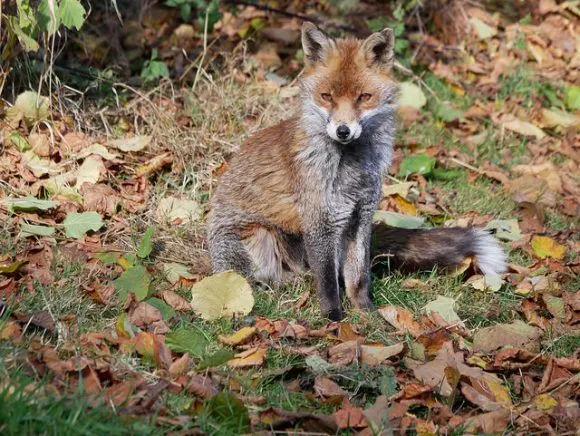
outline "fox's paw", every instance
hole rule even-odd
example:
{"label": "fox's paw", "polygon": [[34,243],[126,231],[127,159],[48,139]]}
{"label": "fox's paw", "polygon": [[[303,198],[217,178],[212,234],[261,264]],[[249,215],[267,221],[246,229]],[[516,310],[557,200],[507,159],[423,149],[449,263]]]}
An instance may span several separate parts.
{"label": "fox's paw", "polygon": [[356,298],[352,298],[351,300],[354,306],[357,310],[366,311],[375,311],[376,307],[374,303],[373,303],[368,295],[364,295],[366,296],[359,296]]}
{"label": "fox's paw", "polygon": [[324,317],[332,321],[341,321],[344,317],[342,312],[341,309],[337,308],[336,309],[332,309],[328,311],[323,311],[323,317]]}

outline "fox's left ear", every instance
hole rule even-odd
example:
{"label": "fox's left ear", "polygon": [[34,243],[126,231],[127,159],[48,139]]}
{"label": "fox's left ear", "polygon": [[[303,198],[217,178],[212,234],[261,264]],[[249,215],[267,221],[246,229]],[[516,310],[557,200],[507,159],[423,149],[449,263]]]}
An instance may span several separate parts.
{"label": "fox's left ear", "polygon": [[391,67],[394,61],[394,51],[395,39],[393,30],[389,28],[386,28],[380,32],[375,32],[366,39],[363,44],[363,49],[369,64],[389,68]]}

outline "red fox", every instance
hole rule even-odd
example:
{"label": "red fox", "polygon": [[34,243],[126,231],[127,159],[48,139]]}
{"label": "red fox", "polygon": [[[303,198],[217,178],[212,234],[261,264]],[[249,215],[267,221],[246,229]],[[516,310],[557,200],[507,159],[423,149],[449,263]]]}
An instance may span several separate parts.
{"label": "red fox", "polygon": [[[350,38],[333,39],[309,22],[301,28],[305,67],[301,82],[301,107],[298,115],[257,133],[244,143],[224,174],[212,199],[208,225],[208,241],[213,271],[234,270],[254,280],[272,283],[284,282],[308,268],[313,272],[323,315],[332,320],[342,320],[340,288],[342,282],[348,297],[357,309],[370,309],[374,307],[369,294],[371,253],[372,217],[380,200],[383,179],[391,160],[395,129],[395,116],[398,87],[391,74],[394,57],[394,35],[391,28],[375,33],[363,41]],[[452,228],[416,230],[383,227],[374,231],[379,240],[375,247],[382,253],[390,253],[394,264],[428,269],[436,264],[446,267],[457,265],[467,256],[474,256],[477,267],[485,274],[499,274],[506,269],[506,256],[494,238],[482,229]]]}

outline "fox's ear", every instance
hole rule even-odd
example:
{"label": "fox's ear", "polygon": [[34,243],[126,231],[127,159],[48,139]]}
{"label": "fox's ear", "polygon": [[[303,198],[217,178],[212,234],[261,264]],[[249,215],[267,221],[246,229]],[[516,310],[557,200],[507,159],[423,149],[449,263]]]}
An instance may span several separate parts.
{"label": "fox's ear", "polygon": [[369,64],[390,68],[394,61],[394,51],[395,39],[393,30],[389,28],[386,28],[380,32],[375,32],[366,39],[363,44],[363,49]]}
{"label": "fox's ear", "polygon": [[308,63],[314,64],[323,60],[326,52],[330,44],[330,39],[324,32],[311,22],[304,22],[302,29],[302,44],[305,60]]}

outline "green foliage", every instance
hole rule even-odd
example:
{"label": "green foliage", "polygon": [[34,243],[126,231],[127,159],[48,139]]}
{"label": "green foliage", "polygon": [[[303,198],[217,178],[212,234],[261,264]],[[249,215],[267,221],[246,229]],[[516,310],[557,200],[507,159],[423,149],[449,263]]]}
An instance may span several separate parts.
{"label": "green foliage", "polygon": [[146,299],[149,294],[149,287],[151,279],[145,267],[141,265],[135,265],[123,272],[114,282],[116,289],[118,290],[121,301],[126,300],[128,294],[131,292],[135,293],[136,299],[139,301]]}
{"label": "green foliage", "polygon": [[[8,32],[15,36],[23,49],[29,52],[35,52],[39,50],[40,46],[37,40],[41,36],[51,36],[58,30],[61,25],[70,30],[74,29],[80,30],[84,23],[86,18],[86,10],[79,0],[43,0],[39,3],[33,2],[29,0],[16,0],[16,15],[5,14],[1,18],[7,22]],[[3,58],[7,57],[9,53],[3,52]],[[8,40],[13,39],[9,33]]]}
{"label": "green foliage", "polygon": [[208,344],[206,337],[200,331],[184,328],[180,328],[171,332],[166,335],[166,344],[170,350],[179,353],[188,353],[194,357],[201,357],[205,354],[205,350]]}
{"label": "green foliage", "polygon": [[219,4],[218,0],[166,0],[165,5],[172,7],[179,8],[183,21],[189,21],[191,17],[193,9],[198,10],[197,25],[199,29],[204,29],[206,17],[207,15],[207,26],[208,32],[212,31],[214,24],[220,19],[221,15],[219,8]]}
{"label": "green foliage", "polygon": [[169,77],[169,71],[166,65],[163,61],[158,59],[158,53],[156,49],[154,49],[151,56],[151,60],[146,61],[143,68],[141,72],[141,78],[144,83],[150,83],[155,82],[162,78],[166,78]]}

